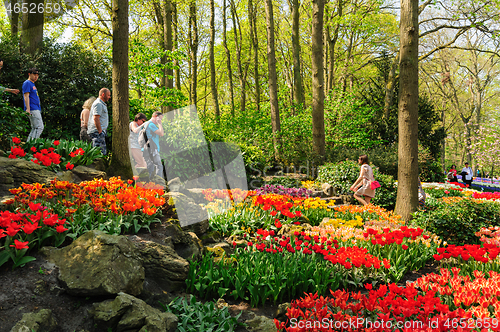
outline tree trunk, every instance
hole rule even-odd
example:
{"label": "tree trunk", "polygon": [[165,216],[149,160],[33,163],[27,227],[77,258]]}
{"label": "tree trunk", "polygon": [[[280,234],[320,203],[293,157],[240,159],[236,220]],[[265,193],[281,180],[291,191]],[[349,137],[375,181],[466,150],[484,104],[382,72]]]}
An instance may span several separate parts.
{"label": "tree trunk", "polygon": [[294,98],[297,105],[302,105],[303,107],[305,103],[304,90],[301,74],[300,43],[300,39],[299,26],[300,28],[299,15],[300,4],[299,0],[293,0],[292,11],[292,42],[293,64],[293,74],[294,78],[293,87]]}
{"label": "tree trunk", "polygon": [[112,146],[113,150],[112,157],[110,166],[107,173],[114,176],[120,176],[126,179],[131,179],[133,174],[130,161],[128,145],[123,142],[127,142],[129,134],[129,76],[128,65],[129,61],[128,54],[129,29],[128,12],[128,0],[113,0],[112,5],[112,20],[113,38],[112,61],[113,65],[112,72],[112,83],[113,125]]}
{"label": "tree trunk", "polygon": [[[172,20],[172,4],[170,0],[165,0],[163,7],[164,23],[163,27],[164,45],[164,49],[171,52],[173,51]],[[169,89],[173,89],[173,71],[170,65],[165,69],[164,76],[164,86]],[[167,55],[165,55],[163,61],[165,65],[172,59]],[[172,106],[167,108],[168,111],[172,110]]]}
{"label": "tree trunk", "polygon": [[189,39],[190,41],[190,48],[191,70],[191,80],[190,103],[196,106],[197,102],[197,71],[198,67],[197,60],[197,53],[199,42],[198,37],[198,33],[196,11],[196,4],[193,0],[189,5],[190,11],[189,21],[190,27]]}
{"label": "tree trunk", "polygon": [[[16,13],[12,10],[10,14],[11,14],[10,19],[10,26],[11,36],[17,36],[19,29],[19,13]],[[18,3],[18,0],[10,0],[11,8],[12,9],[13,9],[15,4]]]}
{"label": "tree trunk", "polygon": [[312,37],[312,94],[313,101],[312,102],[313,151],[321,159],[323,159],[325,154],[325,138],[324,115],[324,79],[323,56],[323,32],[324,0],[313,0]]}
{"label": "tree trunk", "polygon": [[[179,38],[178,33],[178,22],[177,3],[175,2],[172,3],[173,16],[174,36],[174,44],[173,46],[177,51],[178,47]],[[180,68],[178,59],[176,58],[174,61],[174,69],[175,87],[177,90],[181,90],[180,73]]]}
{"label": "tree trunk", "polygon": [[[23,13],[22,18],[21,43],[25,48],[25,52],[30,54],[34,54],[41,46],[43,39],[44,12],[30,13]],[[24,2],[29,8],[31,4],[35,4],[37,9],[39,4],[44,5],[44,0],[31,0],[29,1],[25,0]]]}
{"label": "tree trunk", "polygon": [[253,5],[252,0],[248,0],[248,8],[250,25],[251,35],[252,44],[254,52],[254,71],[255,89],[255,93],[256,97],[255,99],[257,110],[260,111],[260,93],[261,95],[259,80],[259,63],[258,54],[259,48],[257,30],[257,8]]}
{"label": "tree trunk", "polygon": [[392,106],[392,104],[394,93],[396,77],[396,73],[397,65],[399,61],[400,54],[398,53],[394,59],[389,73],[388,80],[386,83],[385,91],[384,106],[384,115],[386,119],[388,119],[390,115],[390,109]]}
{"label": "tree trunk", "polygon": [[274,31],[274,26],[273,7],[272,0],[265,0],[266,21],[267,33],[267,53],[269,77],[269,90],[271,111],[271,115],[275,161],[280,159],[281,144],[280,133],[280,122],[278,102],[277,81],[276,65]]}
{"label": "tree trunk", "polygon": [[215,33],[215,7],[214,0],[210,0],[211,17],[210,18],[210,63],[211,85],[211,90],[213,101],[214,110],[217,123],[221,122],[220,121],[220,113],[218,100],[218,96],[216,82],[216,72],[214,55]]}
{"label": "tree trunk", "polygon": [[[340,23],[337,23],[333,35],[328,41],[329,47],[329,58],[327,86],[327,95],[333,87],[334,82],[335,60],[335,49],[336,43],[338,39],[339,33]],[[338,0],[337,15],[338,13],[339,19],[343,14],[343,4],[342,0]],[[333,12],[331,17],[333,18]]]}
{"label": "tree trunk", "polygon": [[236,57],[238,69],[240,85],[240,113],[243,114],[245,113],[246,103],[246,77],[248,66],[248,64],[244,71],[241,58],[242,45],[243,41],[242,38],[241,27],[238,16],[237,17],[236,7],[234,3],[234,0],[230,0],[231,10],[233,25],[234,37],[236,49]]}
{"label": "tree trunk", "polygon": [[223,0],[223,43],[226,55],[226,60],[228,73],[229,85],[230,94],[231,112],[231,116],[234,117],[235,115],[234,95],[233,82],[233,77],[231,65],[231,58],[230,51],[227,45],[227,36],[226,13],[226,0]]}
{"label": "tree trunk", "polygon": [[400,41],[400,85],[398,127],[399,133],[398,162],[398,184],[396,208],[396,213],[402,216],[403,220],[407,221],[411,219],[411,214],[416,211],[418,204],[418,84],[418,0],[401,0]]}

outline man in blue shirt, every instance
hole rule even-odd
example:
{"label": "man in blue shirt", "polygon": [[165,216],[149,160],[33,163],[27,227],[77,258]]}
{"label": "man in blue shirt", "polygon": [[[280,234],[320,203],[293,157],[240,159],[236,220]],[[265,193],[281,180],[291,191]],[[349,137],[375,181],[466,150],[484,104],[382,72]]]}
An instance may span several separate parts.
{"label": "man in blue shirt", "polygon": [[111,97],[110,90],[106,88],[102,88],[99,92],[99,98],[95,100],[91,107],[89,116],[88,127],[87,132],[90,137],[92,141],[92,146],[100,148],[104,156],[107,152],[106,143],[106,134],[109,123],[109,117],[106,103]]}
{"label": "man in blue shirt", "polygon": [[40,101],[37,89],[35,83],[39,77],[39,72],[36,68],[32,68],[27,71],[29,76],[27,80],[23,83],[22,87],[24,106],[25,111],[29,114],[30,118],[31,127],[31,131],[28,137],[27,141],[39,138],[44,128],[44,126],[41,114],[41,110]]}
{"label": "man in blue shirt", "polygon": [[153,114],[151,119],[147,125],[146,129],[146,133],[148,140],[148,142],[144,148],[143,152],[143,156],[146,162],[149,175],[149,180],[152,181],[156,175],[163,178],[163,167],[161,162],[160,153],[159,155],[160,150],[159,137],[164,135],[163,127],[162,125],[163,113],[159,111],[153,112]]}

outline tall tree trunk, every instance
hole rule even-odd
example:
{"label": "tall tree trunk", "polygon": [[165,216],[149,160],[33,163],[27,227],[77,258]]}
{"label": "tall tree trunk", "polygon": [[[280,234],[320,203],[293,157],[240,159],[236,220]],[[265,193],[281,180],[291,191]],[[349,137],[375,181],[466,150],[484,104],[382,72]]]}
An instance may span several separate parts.
{"label": "tall tree trunk", "polygon": [[396,77],[396,72],[397,66],[399,62],[400,54],[398,53],[394,59],[391,68],[390,72],[389,70],[388,80],[386,83],[385,91],[384,106],[384,115],[386,119],[388,119],[390,115],[390,109],[392,106],[393,99],[395,87]]}
{"label": "tall tree trunk", "polygon": [[[163,57],[162,62],[167,65],[171,60],[171,58],[168,53],[171,53],[173,50],[172,22],[172,4],[170,0],[165,0],[163,5],[163,9],[164,23],[163,28],[164,50],[169,52]],[[168,65],[164,72],[164,84],[165,88],[169,89],[173,89],[173,70],[171,66],[172,65]],[[163,110],[168,112],[172,110],[172,106],[168,106]]]}
{"label": "tall tree trunk", "polygon": [[260,92],[259,73],[259,62],[258,55],[259,47],[257,31],[257,5],[254,6],[252,0],[248,0],[248,8],[250,25],[251,35],[252,44],[254,53],[254,71],[255,89],[255,93],[256,97],[255,99],[257,110],[260,111],[260,98],[261,90]]}
{"label": "tall tree trunk", "polygon": [[[12,10],[10,14],[11,14],[10,19],[10,26],[11,36],[17,36],[19,29],[19,13],[16,13]],[[13,9],[15,4],[17,4],[19,0],[10,0],[11,8],[12,9]]]}
{"label": "tall tree trunk", "polygon": [[[333,35],[328,39],[329,51],[329,63],[328,67],[327,88],[327,95],[333,87],[334,82],[335,60],[335,49],[339,34],[340,23],[337,23],[334,30]],[[343,16],[343,4],[342,0],[338,0],[337,7],[337,14],[339,18]],[[333,18],[333,12],[331,18]]]}
{"label": "tall tree trunk", "polygon": [[[179,37],[178,34],[178,20],[177,3],[173,1],[172,5],[173,15],[174,37],[174,44],[173,46],[176,51],[178,48]],[[176,58],[174,61],[174,69],[175,87],[177,90],[181,90],[180,73],[180,68],[178,59]]]}
{"label": "tall tree trunk", "polygon": [[323,56],[323,32],[324,0],[313,0],[312,35],[312,92],[312,110],[313,150],[316,155],[323,159],[325,154],[325,137],[324,114],[324,79]]}
{"label": "tall tree trunk", "polygon": [[[25,48],[25,52],[30,54],[34,54],[41,46],[43,39],[44,12],[31,13],[27,13],[23,13],[22,19],[21,43]],[[44,0],[23,0],[29,9],[31,3],[35,4],[36,8],[41,4],[43,7],[44,3]]]}
{"label": "tall tree trunk", "polygon": [[274,152],[276,162],[280,159],[281,144],[280,133],[280,120],[278,102],[277,80],[275,51],[274,28],[274,21],[272,0],[265,0],[266,21],[267,33],[267,53],[269,77],[269,89],[271,112],[272,129],[273,133]]}
{"label": "tall tree trunk", "polygon": [[218,100],[218,96],[216,82],[216,72],[214,55],[215,33],[215,7],[214,0],[210,0],[210,8],[211,12],[210,23],[210,63],[211,85],[211,90],[216,120],[218,124],[220,121],[220,113]]}
{"label": "tall tree trunk", "polygon": [[190,103],[196,106],[197,102],[197,69],[198,71],[197,56],[198,46],[199,44],[197,22],[196,11],[196,4],[194,0],[190,4],[190,14],[189,18],[190,30],[189,36],[190,44],[191,73],[191,84]]}
{"label": "tall tree trunk", "polygon": [[300,25],[299,18],[299,14],[300,4],[299,0],[293,0],[292,7],[292,42],[293,64],[293,73],[294,79],[293,88],[294,98],[297,105],[305,105],[304,89],[302,79],[301,73],[300,44],[300,34],[299,29]]}
{"label": "tall tree trunk", "polygon": [[403,220],[407,221],[411,219],[411,214],[416,211],[418,204],[418,84],[418,0],[401,0],[400,39],[400,86],[399,105],[398,128],[399,133],[398,154],[398,184],[396,208],[396,213],[402,216]]}
{"label": "tall tree trunk", "polygon": [[230,94],[231,112],[231,116],[234,117],[235,115],[234,94],[233,83],[233,75],[231,65],[231,58],[230,51],[227,45],[227,35],[226,12],[226,0],[223,0],[223,43],[226,55],[226,61],[228,73],[229,85]]}
{"label": "tall tree trunk", "polygon": [[128,65],[129,61],[128,54],[129,29],[128,12],[128,0],[113,0],[112,5],[112,20],[113,38],[112,61],[113,65],[112,72],[112,83],[113,125],[112,145],[113,151],[111,162],[108,173],[115,176],[119,175],[125,178],[131,179],[133,174],[130,161],[128,145],[123,142],[127,142],[129,134],[129,76]]}
{"label": "tall tree trunk", "polygon": [[231,10],[233,25],[234,37],[236,49],[236,57],[239,75],[240,89],[240,113],[243,114],[245,113],[246,103],[246,77],[248,66],[244,69],[243,68],[241,57],[242,45],[243,42],[242,37],[241,26],[237,14],[235,5],[234,0],[230,0]]}

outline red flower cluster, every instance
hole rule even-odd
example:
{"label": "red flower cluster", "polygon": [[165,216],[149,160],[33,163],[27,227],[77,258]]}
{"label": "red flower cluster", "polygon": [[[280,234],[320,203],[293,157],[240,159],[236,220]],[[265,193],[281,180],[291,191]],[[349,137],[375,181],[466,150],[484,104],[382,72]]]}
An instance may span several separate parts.
{"label": "red flower cluster", "polygon": [[85,151],[81,148],[78,149],[70,153],[69,155],[71,158],[75,157],[79,155],[84,155]]}
{"label": "red flower cluster", "polygon": [[48,167],[54,164],[58,165],[61,161],[61,156],[58,154],[54,152],[54,148],[50,147],[49,149],[43,149],[39,152],[34,153],[33,157],[35,158],[30,160],[34,162],[34,163]]}
{"label": "red flower cluster", "polygon": [[329,240],[325,237],[313,236],[312,237],[302,232],[295,232],[293,239],[287,236],[275,237],[274,231],[270,231],[259,229],[257,232],[257,240],[255,246],[257,250],[275,254],[279,252],[287,251],[291,253],[303,253],[309,255],[314,253],[323,255],[325,260],[327,260],[333,264],[338,264],[343,266],[347,269],[354,267],[359,268],[363,266],[369,268],[373,267],[379,269],[383,266],[388,269],[391,266],[389,260],[385,259],[382,261],[378,258],[368,253],[368,249],[356,247],[339,247],[337,240]]}
{"label": "red flower cluster", "polygon": [[451,184],[456,185],[462,188],[468,188],[469,186],[470,185],[466,185],[462,183],[456,182],[448,182]]}
{"label": "red flower cluster", "polygon": [[434,259],[438,261],[452,257],[457,258],[461,257],[465,262],[471,258],[479,262],[486,263],[496,258],[500,252],[500,247],[488,243],[484,243],[483,246],[479,245],[468,245],[460,246],[450,245],[445,248],[437,248],[438,254],[433,255]]}
{"label": "red flower cluster", "polygon": [[24,150],[21,147],[17,146],[12,146],[11,149],[10,153],[8,157],[8,158],[12,159],[16,159],[18,157],[24,157],[26,154]]}
{"label": "red flower cluster", "polygon": [[500,192],[474,192],[472,196],[474,198],[479,199],[496,200],[500,200]]}
{"label": "red flower cluster", "polygon": [[293,218],[302,216],[302,212],[298,211],[292,212],[290,208],[298,206],[306,198],[300,198],[294,197],[287,195],[260,195],[253,198],[254,206],[259,206],[265,211],[272,210],[270,213],[273,217],[280,213],[284,216],[288,217],[293,219]]}
{"label": "red flower cluster", "polygon": [[[452,322],[472,318],[472,313],[461,308],[451,311],[448,305],[444,304],[435,292],[431,291],[422,296],[413,286],[400,287],[395,284],[383,285],[377,290],[372,290],[371,284],[365,287],[370,290],[369,294],[351,293],[344,290],[331,291],[331,297],[325,297],[314,294],[308,294],[304,297],[291,303],[291,307],[287,311],[288,322],[281,322],[275,319],[276,328],[281,331],[311,331],[393,331],[397,322],[401,322],[402,328],[396,331],[468,331],[472,329],[456,329]],[[392,326],[386,325],[381,326],[382,322],[390,322]],[[411,322],[419,322],[419,326],[413,326]],[[378,322],[371,325],[369,322]]]}
{"label": "red flower cluster", "polygon": [[[366,239],[371,239],[371,242],[373,245],[378,244],[383,246],[390,244],[395,243],[399,245],[402,244],[405,238],[416,240],[415,239],[423,233],[423,229],[419,228],[409,228],[403,225],[400,229],[392,231],[388,228],[385,228],[381,234],[375,229],[369,228],[363,234]],[[430,238],[428,235],[423,235],[424,239]]]}
{"label": "red flower cluster", "polygon": [[21,140],[17,137],[13,137],[15,138],[12,138],[13,143],[17,145],[21,143]]}
{"label": "red flower cluster", "polygon": [[68,170],[72,170],[74,168],[74,164],[71,164],[69,161],[66,165],[66,169]]}
{"label": "red flower cluster", "polygon": [[256,191],[247,191],[236,188],[237,189],[225,190],[216,190],[218,189],[213,190],[211,187],[202,191],[207,201],[211,202],[215,199],[220,199],[225,200],[229,199],[232,201],[241,202],[247,197],[254,195]]}

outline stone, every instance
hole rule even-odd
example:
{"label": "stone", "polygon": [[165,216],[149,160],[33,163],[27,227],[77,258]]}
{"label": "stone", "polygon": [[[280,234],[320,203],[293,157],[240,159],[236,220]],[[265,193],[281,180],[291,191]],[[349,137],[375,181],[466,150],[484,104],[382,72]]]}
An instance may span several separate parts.
{"label": "stone", "polygon": [[189,268],[189,262],[177,254],[171,247],[154,242],[141,239],[142,238],[135,236],[133,243],[137,249],[140,256],[141,263],[144,267],[145,271],[145,276],[149,279],[151,279],[162,288],[168,291],[174,291],[182,289],[185,287],[185,280],[187,279]]}
{"label": "stone", "polygon": [[343,204],[349,204],[347,205],[355,203],[355,199],[353,195],[340,195],[340,196],[342,200]]}
{"label": "stone", "polygon": [[[214,244],[210,244],[206,247],[213,248],[219,248],[223,249],[227,257],[229,257],[233,252],[233,246],[229,244],[226,242],[221,242],[219,243]],[[242,241],[244,242],[241,242],[242,246],[244,243],[246,246],[246,242]]]}
{"label": "stone", "polygon": [[107,179],[107,176],[105,172],[101,171],[88,167],[80,165],[75,167],[72,171],[73,174],[83,181],[90,181],[97,178],[100,179]]}
{"label": "stone", "polygon": [[203,203],[204,204],[208,203],[205,198],[205,193],[204,195],[203,191],[206,190],[199,187],[197,188],[192,188],[186,189],[186,195],[191,198],[197,203],[201,204]]}
{"label": "stone", "polygon": [[78,238],[69,246],[59,249],[48,247],[42,248],[40,252],[47,257],[48,261],[55,264],[59,269],[58,279],[69,294],[81,296],[104,296],[115,295],[122,291],[134,295],[141,294],[145,274],[138,251],[131,241],[125,236],[119,236],[109,235],[100,231],[90,231]]}
{"label": "stone", "polygon": [[10,195],[9,189],[20,187],[22,183],[36,183],[47,184],[48,182],[56,177],[56,174],[39,165],[27,160],[19,159],[12,159],[4,157],[0,157],[0,197],[3,196]]}
{"label": "stone", "polygon": [[195,233],[200,237],[207,231],[209,223],[208,218],[208,214],[205,208],[202,207],[198,204],[192,198],[185,194],[178,192],[169,192],[168,195],[169,196],[168,201],[169,205],[175,205],[175,213],[173,218],[177,219],[184,230],[196,232]]}
{"label": "stone", "polygon": [[82,182],[82,181],[76,174],[71,171],[65,171],[63,172],[59,172],[56,174],[57,178],[57,180],[62,181],[66,181],[72,183],[78,183]]}
{"label": "stone", "polygon": [[103,159],[99,158],[97,159],[95,159],[89,167],[95,169],[95,170],[104,172],[106,171],[106,167]]}
{"label": "stone", "polygon": [[29,313],[23,314],[22,318],[9,332],[46,332],[55,331],[57,324],[52,315],[52,311],[47,309],[42,309],[35,313]]}
{"label": "stone", "polygon": [[268,318],[263,316],[258,316],[256,315],[255,317],[245,322],[248,326],[248,330],[254,332],[277,332],[277,329],[273,319]]}
{"label": "stone", "polygon": [[219,231],[212,231],[202,235],[201,239],[204,244],[213,243],[217,243],[221,241],[222,237]]}
{"label": "stone", "polygon": [[291,308],[291,303],[281,303],[283,304],[279,304],[277,309],[275,313],[275,318],[279,319],[279,320],[283,319],[286,320],[286,314],[289,308],[290,310]]}
{"label": "stone", "polygon": [[321,188],[325,195],[329,197],[334,196],[336,193],[335,188],[331,185],[327,183],[323,183],[321,186]]}
{"label": "stone", "polygon": [[166,183],[169,189],[169,191],[174,192],[179,192],[183,187],[179,177],[175,177],[177,178],[172,179]]}
{"label": "stone", "polygon": [[99,325],[117,332],[133,331],[146,332],[173,332],[177,329],[178,319],[174,314],[167,312],[163,312],[150,306],[143,301],[125,293],[119,293],[117,297],[113,300],[108,300],[94,305],[90,313],[94,318],[94,322]]}

